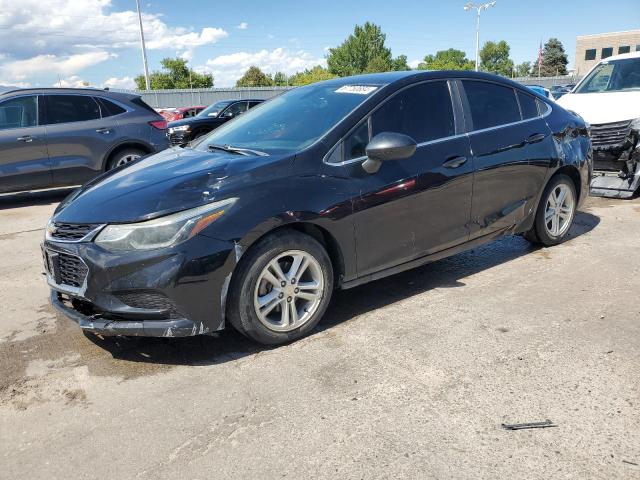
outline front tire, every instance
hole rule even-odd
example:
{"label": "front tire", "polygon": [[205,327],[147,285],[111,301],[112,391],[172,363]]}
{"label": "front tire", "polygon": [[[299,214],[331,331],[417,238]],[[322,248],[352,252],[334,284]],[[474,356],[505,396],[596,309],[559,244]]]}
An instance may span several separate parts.
{"label": "front tire", "polygon": [[278,345],[301,338],[313,330],[324,314],[329,303],[333,289],[333,271],[331,262],[323,246],[312,237],[295,231],[284,231],[268,236],[245,254],[233,276],[228,296],[227,317],[234,327],[249,338],[266,345]]}
{"label": "front tire", "polygon": [[571,228],[575,215],[578,203],[575,186],[571,178],[563,174],[559,174],[551,179],[544,191],[537,209],[534,227],[524,235],[528,240],[548,247],[556,245],[565,240]]}

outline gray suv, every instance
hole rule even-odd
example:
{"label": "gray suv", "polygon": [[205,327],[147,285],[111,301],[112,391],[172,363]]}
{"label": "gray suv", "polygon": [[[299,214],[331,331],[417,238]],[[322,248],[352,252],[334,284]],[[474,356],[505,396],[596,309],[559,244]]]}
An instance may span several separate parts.
{"label": "gray suv", "polygon": [[137,95],[93,89],[22,89],[0,94],[0,193],[82,184],[107,170],[121,166],[140,157],[167,148],[169,144],[166,134],[167,122]]}

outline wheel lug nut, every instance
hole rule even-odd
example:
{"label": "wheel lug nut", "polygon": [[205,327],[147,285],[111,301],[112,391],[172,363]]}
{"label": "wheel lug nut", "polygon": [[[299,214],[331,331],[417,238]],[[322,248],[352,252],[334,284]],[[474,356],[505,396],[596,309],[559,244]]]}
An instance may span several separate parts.
{"label": "wheel lug nut", "polygon": [[292,301],[292,297],[288,297],[287,300],[287,302],[291,302]]}
{"label": "wheel lug nut", "polygon": [[292,278],[291,281],[292,284],[295,284],[296,283],[296,279],[294,278]]}
{"label": "wheel lug nut", "polygon": [[285,287],[286,286],[286,282],[284,281],[281,282],[281,287]]}
{"label": "wheel lug nut", "polygon": [[281,293],[277,296],[281,299],[285,296],[283,295],[285,294]]}
{"label": "wheel lug nut", "polygon": [[294,293],[298,294],[299,292],[299,288],[296,288],[294,291]]}

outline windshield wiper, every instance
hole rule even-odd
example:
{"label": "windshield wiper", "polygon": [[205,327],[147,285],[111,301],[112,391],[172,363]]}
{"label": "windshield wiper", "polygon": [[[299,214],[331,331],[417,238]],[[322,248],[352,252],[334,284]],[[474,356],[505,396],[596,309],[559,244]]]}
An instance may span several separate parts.
{"label": "windshield wiper", "polygon": [[234,147],[229,145],[221,145],[211,144],[207,146],[209,150],[222,150],[227,152],[234,153],[247,156],[257,155],[258,156],[269,156],[266,152],[245,148],[238,147]]}

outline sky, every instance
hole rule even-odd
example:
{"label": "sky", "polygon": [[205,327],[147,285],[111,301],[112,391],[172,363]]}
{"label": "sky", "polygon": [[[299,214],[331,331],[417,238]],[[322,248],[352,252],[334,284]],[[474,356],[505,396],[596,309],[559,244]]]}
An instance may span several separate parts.
{"label": "sky", "polygon": [[[249,66],[256,65],[268,73],[280,71],[290,74],[318,65],[326,65],[327,48],[338,46],[352,32],[355,25],[370,21],[381,26],[394,56],[405,54],[413,67],[427,54],[449,48],[464,50],[470,59],[475,59],[475,14],[462,9],[467,0],[404,0],[377,2],[370,0],[269,0],[141,0],[150,71],[159,69],[162,57],[184,57],[195,70],[214,74],[216,87],[231,87]],[[29,86],[81,86],[86,82],[95,87],[134,88],[133,78],[143,72],[135,0],[0,0],[0,85]],[[480,42],[506,40],[511,47],[511,58],[517,63],[536,60],[540,41],[555,36],[562,41],[569,56],[570,66],[574,63],[576,35],[640,29],[640,0],[539,0],[535,1],[497,0],[496,6],[482,13]]]}

